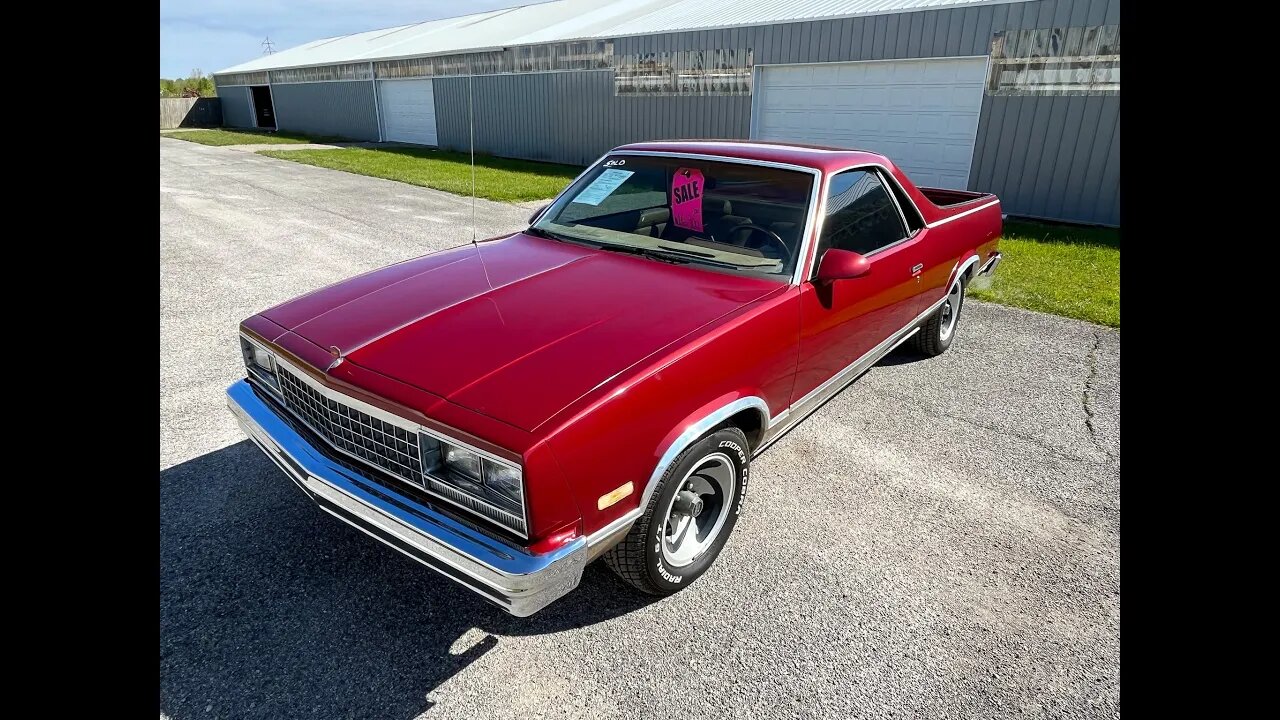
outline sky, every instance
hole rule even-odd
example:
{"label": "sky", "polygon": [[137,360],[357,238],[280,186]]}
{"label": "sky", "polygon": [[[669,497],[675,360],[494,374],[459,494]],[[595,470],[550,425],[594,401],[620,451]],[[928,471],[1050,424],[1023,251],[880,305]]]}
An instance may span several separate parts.
{"label": "sky", "polygon": [[207,74],[262,56],[264,39],[269,36],[277,52],[321,38],[526,4],[538,0],[312,0],[160,0],[160,78],[186,77],[194,68]]}

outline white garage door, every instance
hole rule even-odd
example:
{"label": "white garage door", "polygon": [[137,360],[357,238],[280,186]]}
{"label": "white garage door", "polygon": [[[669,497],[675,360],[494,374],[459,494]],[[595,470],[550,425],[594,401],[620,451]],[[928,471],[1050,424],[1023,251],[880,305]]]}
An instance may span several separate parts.
{"label": "white garage door", "polygon": [[752,138],[809,143],[869,150],[885,154],[919,185],[965,190],[974,149],[988,61],[986,57],[762,66],[753,101]]}
{"label": "white garage door", "polygon": [[380,113],[385,140],[426,145],[437,146],[437,131],[432,80],[428,79],[413,80],[379,80]]}

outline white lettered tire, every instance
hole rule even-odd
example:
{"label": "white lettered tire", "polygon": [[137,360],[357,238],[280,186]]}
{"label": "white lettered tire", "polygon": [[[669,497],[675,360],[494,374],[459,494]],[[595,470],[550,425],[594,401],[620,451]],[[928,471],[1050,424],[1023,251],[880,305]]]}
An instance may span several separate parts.
{"label": "white lettered tire", "polygon": [[962,275],[953,282],[941,305],[922,325],[912,339],[912,344],[917,351],[929,357],[940,355],[950,347],[958,329],[960,317],[968,282],[967,277]]}
{"label": "white lettered tire", "polygon": [[736,427],[725,427],[712,432],[683,451],[659,481],[643,514],[622,541],[604,555],[605,563],[623,579],[641,591],[656,595],[670,595],[687,586],[703,574],[715,560],[736,524],[749,481],[750,451],[745,435]]}

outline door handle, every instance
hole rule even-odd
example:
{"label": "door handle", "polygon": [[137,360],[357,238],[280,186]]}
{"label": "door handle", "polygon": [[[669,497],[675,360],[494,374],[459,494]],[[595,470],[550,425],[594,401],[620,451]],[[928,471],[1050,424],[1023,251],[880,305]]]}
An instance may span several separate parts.
{"label": "door handle", "polygon": [[921,272],[924,266],[922,263],[912,266],[911,271],[912,275],[915,275]]}

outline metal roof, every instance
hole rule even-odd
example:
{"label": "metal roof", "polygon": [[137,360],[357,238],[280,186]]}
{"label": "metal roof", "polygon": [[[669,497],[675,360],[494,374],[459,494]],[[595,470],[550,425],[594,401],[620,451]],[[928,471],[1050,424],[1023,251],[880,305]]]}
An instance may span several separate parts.
{"label": "metal roof", "polygon": [[215,74],[257,71],[497,49],[513,46],[661,33],[906,12],[949,7],[982,5],[1023,1],[1013,0],[557,0],[548,2],[321,39],[221,70]]}
{"label": "metal roof", "polygon": [[766,24],[906,12],[950,7],[985,5],[1019,0],[681,0],[661,9],[613,27],[608,37]]}

